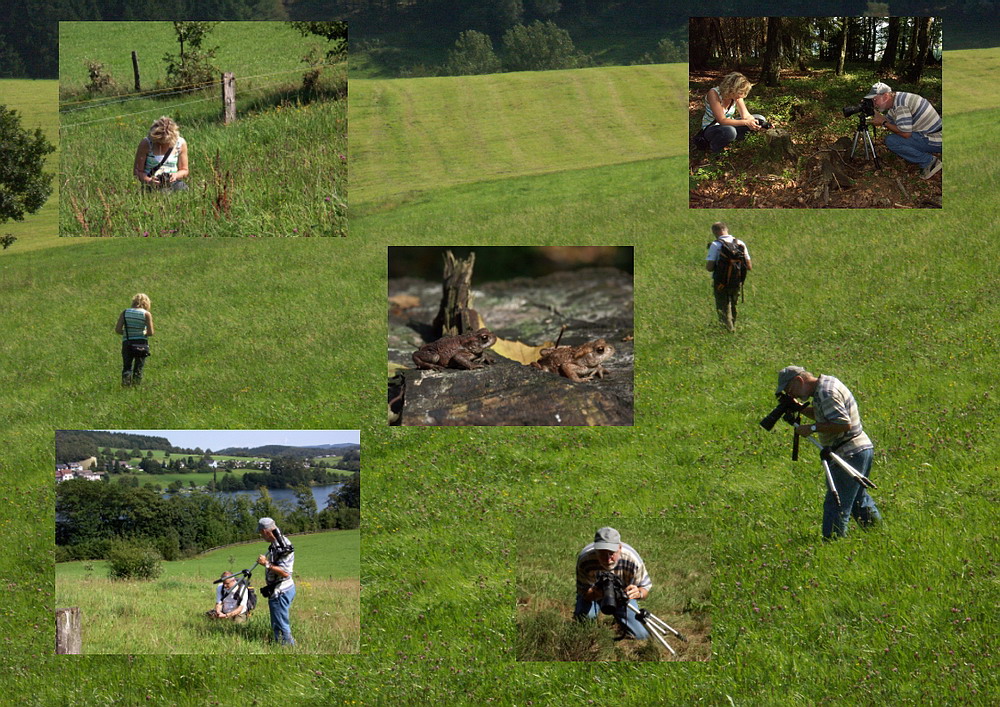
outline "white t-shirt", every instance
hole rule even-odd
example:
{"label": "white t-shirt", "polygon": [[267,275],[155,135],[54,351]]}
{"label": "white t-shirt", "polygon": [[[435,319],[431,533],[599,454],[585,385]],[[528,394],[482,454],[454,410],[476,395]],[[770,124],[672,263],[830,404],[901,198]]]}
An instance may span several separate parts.
{"label": "white t-shirt", "polygon": [[[709,247],[707,252],[706,261],[715,262],[718,260],[720,248],[720,239],[729,239],[734,241],[743,247],[746,258],[750,261],[750,255],[745,243],[729,234],[724,234],[712,242]],[[712,276],[711,271],[708,276]]]}
{"label": "white t-shirt", "polygon": [[[242,589],[238,581],[231,589],[225,589],[223,583],[218,584],[216,588],[216,604],[222,602],[222,609],[224,613],[230,613],[238,606],[243,607],[239,613],[246,613],[247,601],[249,592],[244,586]],[[237,594],[241,594],[239,603],[237,601]],[[227,593],[224,599],[223,592]]]}

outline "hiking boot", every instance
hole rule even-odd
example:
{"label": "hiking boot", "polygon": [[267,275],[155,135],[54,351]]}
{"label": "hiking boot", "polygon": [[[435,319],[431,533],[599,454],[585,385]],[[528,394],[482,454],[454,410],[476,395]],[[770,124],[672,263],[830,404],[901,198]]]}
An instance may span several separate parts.
{"label": "hiking boot", "polygon": [[131,385],[132,379],[131,373],[123,373],[121,383],[122,387],[127,387]]}
{"label": "hiking boot", "polygon": [[942,169],[942,161],[935,157],[931,164],[922,170],[920,177],[925,180],[930,179],[931,177]]}

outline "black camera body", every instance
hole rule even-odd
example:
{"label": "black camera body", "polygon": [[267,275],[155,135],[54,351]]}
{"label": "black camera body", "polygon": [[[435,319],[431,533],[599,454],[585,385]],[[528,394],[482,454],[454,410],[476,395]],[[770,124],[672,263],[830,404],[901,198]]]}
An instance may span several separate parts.
{"label": "black camera body", "polygon": [[862,113],[866,117],[873,117],[875,112],[873,99],[867,98],[863,98],[858,105],[850,106],[844,106],[842,110],[844,117],[849,117],[858,113]]}
{"label": "black camera body", "polygon": [[774,126],[765,118],[756,118],[756,121],[760,128],[764,130],[769,130]]}
{"label": "black camera body", "polygon": [[622,580],[611,571],[599,571],[596,576],[594,587],[603,593],[599,603],[600,612],[606,615],[616,615],[626,610],[628,600]]}
{"label": "black camera body", "polygon": [[807,406],[800,403],[787,393],[782,392],[777,394],[778,404],[759,424],[767,431],[771,431],[779,419],[784,418],[786,422],[793,425],[797,423],[797,414]]}

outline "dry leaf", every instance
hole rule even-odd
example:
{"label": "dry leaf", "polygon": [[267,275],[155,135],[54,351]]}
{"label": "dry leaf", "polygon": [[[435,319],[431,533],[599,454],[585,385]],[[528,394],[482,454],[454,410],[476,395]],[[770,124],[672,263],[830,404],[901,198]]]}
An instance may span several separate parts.
{"label": "dry leaf", "polygon": [[419,306],[421,300],[417,297],[412,295],[400,294],[389,298],[389,302],[397,309],[401,311],[418,306]]}
{"label": "dry leaf", "polygon": [[541,358],[541,349],[554,346],[553,342],[546,342],[539,346],[530,346],[518,341],[510,341],[498,338],[491,350],[504,357],[518,362],[524,365],[527,365]]}
{"label": "dry leaf", "polygon": [[388,378],[391,378],[395,376],[397,372],[404,370],[408,370],[408,367],[404,365],[390,362],[388,365]]}

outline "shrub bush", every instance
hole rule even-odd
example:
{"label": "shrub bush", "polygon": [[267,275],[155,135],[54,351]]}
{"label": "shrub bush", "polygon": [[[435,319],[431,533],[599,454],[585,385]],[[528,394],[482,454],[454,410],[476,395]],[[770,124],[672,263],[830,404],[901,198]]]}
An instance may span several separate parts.
{"label": "shrub bush", "polygon": [[503,64],[508,71],[567,69],[585,65],[588,59],[585,55],[577,51],[568,32],[560,28],[552,21],[542,22],[537,20],[529,25],[517,25],[506,32],[503,36],[504,57]]}
{"label": "shrub bush", "polygon": [[109,568],[109,578],[113,580],[153,580],[162,573],[161,554],[150,546],[133,544],[126,541],[122,541],[114,544],[108,556]]}
{"label": "shrub bush", "polygon": [[499,57],[495,54],[491,40],[488,35],[472,30],[468,30],[460,34],[453,49],[449,51],[448,59],[445,69],[448,75],[466,75],[496,73],[501,70],[501,63]]}

